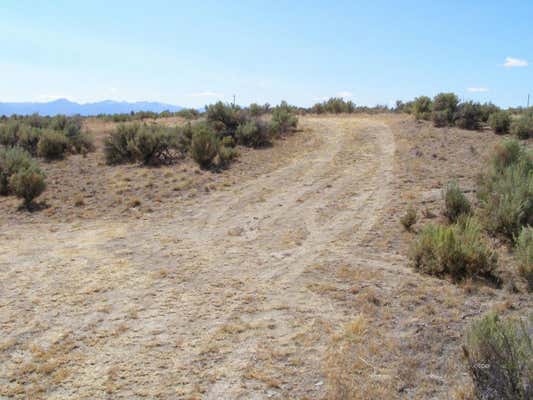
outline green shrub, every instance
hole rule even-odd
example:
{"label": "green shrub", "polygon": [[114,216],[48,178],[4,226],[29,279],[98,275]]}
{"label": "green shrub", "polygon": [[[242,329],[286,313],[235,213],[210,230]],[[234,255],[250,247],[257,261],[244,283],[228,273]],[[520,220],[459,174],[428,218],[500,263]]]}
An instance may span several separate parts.
{"label": "green shrub", "polygon": [[292,109],[284,100],[279,106],[275,107],[272,113],[272,116],[270,128],[271,133],[277,135],[284,134],[297,127],[298,119],[296,115],[295,116]]}
{"label": "green shrub", "polygon": [[528,288],[531,292],[533,289],[533,226],[526,226],[528,227],[523,227],[516,241],[516,254],[518,262],[519,270],[520,274],[525,278],[528,284]]}
{"label": "green shrub", "polygon": [[60,159],[64,157],[68,147],[68,140],[64,134],[53,131],[43,131],[40,137],[37,147],[37,155],[44,158],[48,160]]}
{"label": "green shrub", "polygon": [[230,136],[226,136],[222,138],[221,143],[223,146],[232,148],[236,146],[235,140]]}
{"label": "green shrub", "polygon": [[501,142],[495,148],[494,153],[492,157],[492,167],[496,173],[502,173],[505,169],[511,165],[517,164],[521,160],[526,159],[526,152],[524,148],[517,140],[513,139],[509,139]]}
{"label": "green shrub", "polygon": [[174,157],[171,150],[177,148],[177,137],[178,131],[170,128],[165,128],[155,125],[143,125],[138,130],[131,140],[128,143],[128,148],[134,160],[140,162],[145,165],[153,165],[168,164],[174,161]]}
{"label": "green shrub", "polygon": [[446,111],[433,111],[431,115],[431,119],[435,127],[445,127],[449,125],[448,116],[448,115]]}
{"label": "green shrub", "polygon": [[7,147],[12,147],[16,145],[18,141],[18,132],[20,128],[20,124],[17,122],[8,122],[10,123],[0,125],[0,145]]}
{"label": "green shrub", "polygon": [[456,126],[462,129],[474,130],[478,130],[480,128],[482,120],[482,112],[480,104],[470,101],[468,102],[462,103],[457,106],[457,111],[454,118]]}
{"label": "green shrub", "polygon": [[499,111],[490,115],[488,120],[489,124],[496,134],[505,134],[509,133],[511,123],[511,119],[509,113],[503,111]]}
{"label": "green shrub", "polygon": [[233,136],[241,120],[239,113],[239,109],[235,106],[223,103],[220,101],[212,105],[209,105],[206,110],[206,114],[207,120],[219,135],[220,137],[227,136]]}
{"label": "green shrub", "polygon": [[4,149],[0,148],[0,195],[8,195],[10,191],[9,188],[9,181],[11,176],[24,169],[29,169],[37,164],[31,159],[30,154],[24,150],[18,147],[11,147],[13,148]]}
{"label": "green shrub", "polygon": [[481,116],[481,120],[485,123],[489,121],[491,115],[495,113],[500,112],[500,108],[497,106],[491,103],[485,103],[481,105],[480,106]]}
{"label": "green shrub", "polygon": [[489,400],[524,400],[533,398],[533,349],[530,333],[532,328],[531,319],[524,321],[517,319],[502,320],[495,314],[491,313],[486,316],[474,322],[467,331],[464,352],[474,384],[475,394],[478,399]]}
{"label": "green shrub", "polygon": [[447,226],[430,224],[425,226],[411,246],[409,257],[411,265],[418,271],[441,277],[448,276],[457,281],[473,276],[485,277],[494,281],[498,281],[495,271],[497,260],[496,253],[491,250],[482,234],[481,224],[471,217],[461,219],[458,223]]}
{"label": "green shrub", "polygon": [[216,156],[214,164],[219,167],[224,167],[239,156],[239,153],[237,149],[220,145],[218,151],[217,158]]}
{"label": "green shrub", "polygon": [[41,194],[46,189],[45,179],[44,175],[36,165],[28,168],[23,168],[11,176],[9,183],[10,191],[18,197],[24,199],[24,204],[28,209],[35,198]]}
{"label": "green shrub", "polygon": [[401,224],[402,224],[407,231],[410,231],[413,225],[416,224],[418,218],[416,210],[414,207],[409,207],[406,212],[400,219]]}
{"label": "green shrub", "polygon": [[259,147],[264,146],[270,143],[270,133],[267,125],[255,120],[251,120],[243,124],[239,125],[235,133],[235,138],[238,143],[245,146],[254,147]]}
{"label": "green shrub", "polygon": [[433,118],[434,124],[436,121],[436,116],[438,116],[437,120],[439,124],[434,126],[451,126],[454,124],[454,120],[456,113],[458,109],[459,100],[457,96],[453,93],[441,93],[434,97],[433,104],[433,111],[434,115]]}
{"label": "green shrub", "polygon": [[213,131],[207,126],[202,124],[198,124],[194,128],[191,144],[191,157],[203,168],[209,168],[215,165],[215,159],[219,153],[220,147],[219,140]]}
{"label": "green shrub", "polygon": [[133,141],[135,136],[140,128],[140,124],[131,124],[129,125],[123,124],[118,126],[116,130],[107,136],[104,141],[104,155],[106,164],[111,165],[135,161],[135,157],[132,151],[130,143]]}
{"label": "green shrub", "polygon": [[498,146],[493,161],[493,170],[482,176],[478,183],[477,194],[481,210],[481,214],[490,232],[502,234],[512,241],[518,236],[523,226],[533,225],[533,156],[514,140],[509,140]]}
{"label": "green shrub", "polygon": [[29,153],[33,156],[37,156],[37,150],[39,139],[40,141],[41,131],[37,128],[33,128],[29,126],[24,126],[20,128],[18,135],[18,145]]}
{"label": "green shrub", "polygon": [[448,219],[452,222],[456,222],[460,216],[467,215],[471,214],[472,208],[470,203],[459,187],[456,182],[452,181],[453,182],[449,182],[445,189],[443,194],[445,206],[444,213]]}
{"label": "green shrub", "polygon": [[528,139],[533,137],[533,113],[525,113],[512,122],[511,127],[511,133],[520,139]]}
{"label": "green shrub", "polygon": [[414,115],[417,120],[430,120],[433,106],[432,101],[429,97],[425,96],[421,96],[414,99],[412,106],[412,110]]}

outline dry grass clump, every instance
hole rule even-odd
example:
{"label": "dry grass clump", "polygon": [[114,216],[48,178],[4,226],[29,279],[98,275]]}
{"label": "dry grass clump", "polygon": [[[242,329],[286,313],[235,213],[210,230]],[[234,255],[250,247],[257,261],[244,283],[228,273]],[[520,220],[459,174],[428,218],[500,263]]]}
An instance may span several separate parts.
{"label": "dry grass clump", "polygon": [[346,325],[343,332],[334,338],[329,352],[325,362],[326,392],[325,398],[329,400],[363,400],[397,398],[398,376],[396,369],[387,362],[387,358],[394,354],[395,348],[394,344],[383,336],[381,332],[371,331],[368,319],[364,315],[359,315],[351,322]]}
{"label": "dry grass clump", "polygon": [[400,218],[400,222],[404,227],[407,231],[411,231],[413,225],[416,224],[418,218],[416,210],[413,206],[410,206],[406,211],[404,215]]}

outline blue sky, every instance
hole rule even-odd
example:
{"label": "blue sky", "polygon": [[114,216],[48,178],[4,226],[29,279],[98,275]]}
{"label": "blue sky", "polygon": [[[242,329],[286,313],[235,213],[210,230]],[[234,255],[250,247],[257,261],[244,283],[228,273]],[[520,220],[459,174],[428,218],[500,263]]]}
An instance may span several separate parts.
{"label": "blue sky", "polygon": [[2,0],[0,7],[0,101],[43,101],[63,97],[82,102],[110,99],[131,101],[150,100],[195,107],[221,99],[228,101],[236,93],[238,103],[263,102],[278,103],[282,98],[297,105],[309,105],[323,98],[339,95],[349,98],[357,104],[389,104],[398,99],[406,100],[422,94],[433,95],[441,91],[454,91],[463,98],[484,101],[490,100],[502,106],[524,105],[529,91],[533,94],[533,1],[400,1],[175,1],[152,0],[148,1]]}

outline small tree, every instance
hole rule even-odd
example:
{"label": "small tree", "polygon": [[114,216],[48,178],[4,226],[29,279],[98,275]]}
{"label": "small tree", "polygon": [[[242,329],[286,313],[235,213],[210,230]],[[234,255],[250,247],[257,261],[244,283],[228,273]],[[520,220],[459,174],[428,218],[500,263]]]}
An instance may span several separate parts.
{"label": "small tree", "polygon": [[422,96],[415,98],[415,99],[412,105],[413,114],[417,120],[428,120],[430,119],[433,106],[432,101],[429,97],[425,96]]}
{"label": "small tree", "polygon": [[433,101],[433,113],[442,113],[441,118],[447,122],[445,123],[449,126],[453,125],[455,116],[457,111],[459,102],[459,98],[453,93],[441,93],[436,95]]}

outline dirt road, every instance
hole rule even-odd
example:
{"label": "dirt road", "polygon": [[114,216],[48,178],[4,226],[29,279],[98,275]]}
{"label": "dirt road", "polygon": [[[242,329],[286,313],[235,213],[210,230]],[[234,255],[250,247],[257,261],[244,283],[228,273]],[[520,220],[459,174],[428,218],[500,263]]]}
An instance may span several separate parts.
{"label": "dirt road", "polygon": [[0,233],[0,388],[0,396],[47,398],[202,398],[206,399],[320,398],[325,387],[321,363],[331,334],[351,318],[327,296],[321,296],[316,268],[327,263],[363,264],[367,267],[398,268],[400,256],[372,253],[363,239],[376,224],[391,195],[392,168],[395,144],[391,130],[377,119],[353,118],[337,119],[305,118],[303,126],[322,136],[322,144],[315,150],[297,155],[290,163],[268,174],[211,194],[170,213],[124,222],[98,221],[58,225],[12,226]]}

